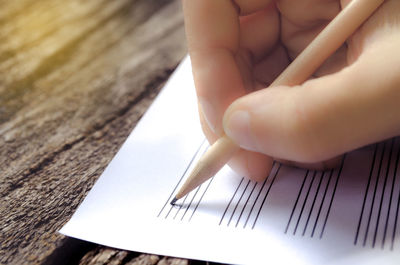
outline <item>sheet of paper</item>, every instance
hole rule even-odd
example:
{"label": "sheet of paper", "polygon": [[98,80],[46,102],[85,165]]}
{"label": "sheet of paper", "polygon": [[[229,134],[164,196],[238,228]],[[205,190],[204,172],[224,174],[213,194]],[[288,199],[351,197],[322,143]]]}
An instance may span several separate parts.
{"label": "sheet of paper", "polygon": [[199,157],[208,147],[199,125],[196,100],[189,59],[185,58],[148,111],[126,141],[71,219],[60,231],[65,235],[118,248],[149,253],[236,264],[398,264],[400,259],[400,222],[399,218],[400,180],[399,158],[400,154],[400,138],[393,139],[346,154],[339,169],[324,172],[303,170],[284,166],[276,163],[270,175],[264,182],[256,183],[235,174],[227,167],[182,200],[181,206],[172,207],[169,202]]}

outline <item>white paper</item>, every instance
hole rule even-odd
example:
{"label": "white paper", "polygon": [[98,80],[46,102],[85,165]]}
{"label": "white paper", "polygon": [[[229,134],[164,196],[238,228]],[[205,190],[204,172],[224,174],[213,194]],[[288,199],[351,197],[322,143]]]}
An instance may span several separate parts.
{"label": "white paper", "polygon": [[198,158],[208,147],[199,124],[196,100],[189,59],[185,59],[107,168],[69,222],[62,228],[61,233],[69,236],[118,248],[149,253],[235,264],[400,264],[400,217],[399,210],[400,182],[399,155],[400,139],[393,139],[355,151],[346,155],[340,168],[325,172],[308,171],[275,164],[266,182],[255,183],[235,174],[227,167],[182,200],[183,207],[171,207],[169,202]]}

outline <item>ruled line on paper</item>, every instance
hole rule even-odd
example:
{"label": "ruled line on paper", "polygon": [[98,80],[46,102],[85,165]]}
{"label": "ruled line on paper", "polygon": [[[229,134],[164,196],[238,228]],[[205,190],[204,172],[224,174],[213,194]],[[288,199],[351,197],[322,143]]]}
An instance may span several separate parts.
{"label": "ruled line on paper", "polygon": [[253,230],[259,217],[261,211],[268,196],[272,186],[278,174],[281,167],[281,164],[278,164],[278,168],[277,168],[273,178],[267,190],[260,207],[257,213],[256,217],[252,226],[252,228]]}
{"label": "ruled line on paper", "polygon": [[[400,209],[400,180],[398,176],[398,165],[400,158],[400,140],[396,138],[375,145],[373,156],[366,183],[365,193],[360,207],[361,213],[356,226],[354,245],[362,243],[363,246],[369,246],[373,248],[378,244],[383,249],[387,247],[393,250],[398,229],[398,216]],[[345,157],[344,155],[340,168],[327,171],[315,171],[307,170],[302,180],[299,184],[297,197],[293,198],[293,206],[289,212],[288,220],[283,232],[297,235],[313,237],[317,234],[321,240],[326,228],[342,172]],[[225,207],[221,209],[221,217],[218,224],[230,227],[255,228],[258,220],[262,212],[268,211],[267,199],[281,168],[281,163],[274,162],[270,174],[261,184],[241,177],[233,190],[232,194]],[[191,159],[167,200],[158,215],[173,219],[191,221],[214,179],[212,178],[184,197],[180,205],[167,207],[168,203],[193,164],[208,149],[208,144],[204,140]]]}
{"label": "ruled line on paper", "polygon": [[[272,173],[270,173],[265,180],[264,180],[262,185],[250,209],[249,213],[243,226],[243,228],[246,228],[248,222],[254,209],[259,197],[260,197],[262,191],[270,175]],[[272,167],[271,172],[274,167],[276,163],[274,162]],[[260,184],[256,183],[256,187],[257,186]]]}
{"label": "ruled line on paper", "polygon": [[378,212],[373,239],[372,247],[375,247],[380,219],[382,210],[382,206],[384,199],[385,191],[387,183],[388,176],[391,163],[394,140],[395,139],[392,139],[390,147],[389,156],[387,164],[385,176],[383,185],[381,195]]}
{"label": "ruled line on paper", "polygon": [[[206,139],[204,139],[199,146],[190,160],[183,173],[180,177],[177,183],[174,187],[167,199],[164,203],[157,216],[158,217],[160,217],[163,212],[172,199],[178,188],[182,181],[189,171],[189,170],[192,166],[194,161],[198,158],[200,154],[203,155],[206,151],[208,149],[208,145]],[[172,206],[171,206],[165,219],[168,215],[172,208]]]}
{"label": "ruled line on paper", "polygon": [[[238,201],[235,205],[228,222],[227,226],[229,226],[234,216],[236,211],[240,205],[242,199],[250,183],[250,180],[248,180],[246,185],[241,194]],[[238,220],[239,221],[240,217]]]}
{"label": "ruled line on paper", "polygon": [[[392,204],[395,185],[398,167],[399,160],[400,154],[400,148],[397,148],[397,157],[395,154],[394,157],[396,157],[396,158],[394,166],[394,170],[392,180],[391,190],[389,199],[389,203],[388,210],[386,214],[386,218],[384,230],[384,234],[383,236],[381,248],[383,249],[385,247],[385,243],[388,229],[390,214],[390,213],[392,209]],[[396,223],[393,230],[394,232],[395,235]],[[393,250],[393,244],[391,244],[391,250]],[[399,213],[396,213],[396,219],[398,214]],[[399,202],[399,197],[398,200]]]}
{"label": "ruled line on paper", "polygon": [[[244,182],[244,178],[242,178],[225,209],[220,220],[219,225],[222,225],[225,219],[230,215],[229,219],[226,224],[226,226],[230,226],[232,221],[236,221],[234,226],[238,227],[241,221],[244,222],[242,228],[246,228],[248,224],[250,219],[253,219],[251,229],[255,227],[261,212],[264,206],[271,189],[278,174],[281,166],[279,163],[274,163],[271,170],[269,176],[261,183],[263,184],[248,180],[247,182]],[[248,192],[247,199],[243,199]],[[253,187],[249,188],[252,183]],[[253,203],[249,204],[252,199]],[[236,213],[240,211],[240,215]],[[260,187],[257,192],[257,187]],[[235,214],[239,215],[235,217]]]}
{"label": "ruled line on paper", "polygon": [[302,233],[302,236],[304,236],[306,232],[308,226],[309,220],[310,222],[311,215],[313,212],[314,207],[317,199],[317,197],[319,194],[319,192],[323,178],[325,172],[321,172],[317,189],[312,203],[311,208],[308,215],[307,220]]}
{"label": "ruled line on paper", "polygon": [[330,185],[334,170],[332,169],[330,172],[327,184],[325,187],[325,188],[322,199],[321,200],[320,206],[318,210],[317,216],[315,220],[311,235],[311,237],[313,237],[319,220],[319,218],[321,215],[322,210],[325,202],[325,200],[327,193],[329,185]]}
{"label": "ruled line on paper", "polygon": [[366,188],[364,195],[364,197],[358,224],[357,227],[354,243],[355,246],[358,242],[361,225],[361,223],[363,219],[364,212],[366,207],[367,198],[369,189],[371,182],[372,177],[375,165],[376,157],[377,156],[378,144],[375,144],[375,147],[373,156],[372,163],[368,180]]}
{"label": "ruled line on paper", "polygon": [[309,196],[311,188],[314,182],[316,174],[316,171],[314,171],[314,173],[312,175],[311,181],[306,193],[305,198],[301,207],[300,213],[299,213],[295,227],[293,233],[293,235],[295,235],[297,231],[303,212]]}
{"label": "ruled line on paper", "polygon": [[[193,217],[198,208],[198,207],[200,204],[204,196],[208,190],[210,186],[214,179],[214,177],[212,177],[208,182],[207,186],[205,190],[200,198],[200,199],[197,203],[189,219],[190,222]],[[187,211],[189,209],[188,207]]]}
{"label": "ruled line on paper", "polygon": [[368,215],[368,219],[363,241],[363,246],[366,246],[367,241],[370,227],[371,223],[372,215],[374,208],[375,201],[376,197],[377,190],[381,173],[382,166],[385,153],[386,146],[386,142],[384,142],[380,160],[378,168],[378,172],[376,176],[375,184],[373,190],[372,200],[369,211]]}
{"label": "ruled line on paper", "polygon": [[397,204],[395,218],[394,228],[393,230],[391,244],[391,250],[395,249],[394,248],[395,241],[397,229],[398,220],[399,214],[400,198],[400,190],[399,192],[399,196],[397,200]]}
{"label": "ruled line on paper", "polygon": [[336,193],[340,177],[341,177],[342,172],[346,155],[343,155],[342,161],[337,176],[334,188],[333,187],[333,192],[330,200],[328,209],[323,225],[319,238],[321,239],[324,233],[326,226],[331,210]]}
{"label": "ruled line on paper", "polygon": [[239,183],[239,184],[235,190],[231,198],[224,211],[220,220],[219,225],[221,225],[224,219],[224,218],[226,215],[230,206],[231,206],[232,202],[234,199],[238,191],[241,186],[242,182],[243,184],[244,176]]}
{"label": "ruled line on paper", "polygon": [[[182,220],[183,220],[187,212],[190,208],[193,202],[193,201],[197,195],[199,191],[201,188],[202,184],[197,188],[196,188],[195,192],[189,203],[187,207],[185,207],[185,210],[181,218],[179,219]],[[174,217],[174,220],[175,218],[178,214],[182,208],[185,203],[185,201],[179,206],[179,210],[176,213]]]}
{"label": "ruled line on paper", "polygon": [[[237,227],[239,224],[239,222],[247,206],[249,201],[252,196],[255,189],[258,183],[256,182],[253,184],[253,188],[252,188],[250,193],[246,200],[245,205],[244,203],[244,207],[243,207],[238,219],[237,220],[235,227]],[[251,211],[248,216],[248,218],[246,218],[247,221],[251,214]],[[246,224],[242,227],[245,228]]]}
{"label": "ruled line on paper", "polygon": [[285,233],[287,233],[291,222],[295,211],[296,209],[301,195],[308,175],[310,171],[308,170],[307,170],[304,177],[302,184],[298,193],[298,195],[295,202],[290,215],[285,231]]}
{"label": "ruled line on paper", "polygon": [[[394,228],[393,228],[391,244],[390,249],[393,250],[394,248],[395,239],[397,230],[397,223],[399,214],[400,198],[400,184],[398,184],[398,193],[396,210],[395,215]],[[399,161],[400,151],[400,146],[398,149],[398,153],[395,166],[393,185],[395,185],[395,180],[399,178],[397,178]]]}
{"label": "ruled line on paper", "polygon": [[319,226],[319,239],[323,236],[333,203],[341,174],[345,158],[343,158],[339,169],[327,171],[316,171],[306,170],[304,177],[296,198],[288,219],[284,232],[286,234],[290,232],[292,235],[296,235],[301,230],[301,236],[308,235],[313,238]]}
{"label": "ruled line on paper", "polygon": [[[203,199],[214,179],[214,177],[204,183],[200,185],[194,190],[182,198],[182,202],[173,206],[169,206],[169,210],[164,210],[168,212],[164,217],[164,219],[170,218],[173,220],[188,221],[189,223],[197,211],[198,207],[201,203]],[[173,218],[170,216],[170,212],[174,212]]]}
{"label": "ruled line on paper", "polygon": [[[333,175],[332,170],[327,181],[323,180],[326,173],[321,171],[307,171],[305,176],[286,228],[284,232],[287,233],[297,206],[301,207],[300,214],[296,216],[297,221],[293,233],[295,235],[302,219],[306,218],[306,224],[302,228],[302,235],[304,236],[309,226],[313,223],[311,237],[313,236],[317,228],[319,219],[324,222],[321,232],[321,238],[329,214],[338,180],[338,176],[336,176],[336,181],[332,181]],[[222,225],[224,221],[226,226],[231,226],[238,227],[241,222],[243,223],[243,229],[247,227],[251,221],[251,229],[254,229],[261,213],[266,203],[267,198],[279,173],[281,167],[280,163],[274,162],[270,173],[263,183],[259,183],[241,178],[225,208],[218,224]],[[191,211],[188,221],[191,220],[202,200],[212,181],[207,184],[207,188],[201,193],[202,185],[184,197],[181,204],[176,208],[172,219],[184,220],[185,216]],[[169,197],[167,203],[171,198],[188,170],[200,154],[206,150],[203,150],[203,142],[192,158],[190,163]],[[164,218],[168,218],[174,207],[170,206]],[[305,206],[311,203],[311,209]],[[323,207],[328,207],[328,210],[323,211]],[[325,218],[321,217],[323,212],[325,212]],[[195,199],[201,194],[200,200]],[[311,217],[314,211],[315,219]],[[303,189],[307,195],[302,194]],[[164,206],[161,212],[166,210]],[[331,187],[334,182],[334,187]]]}
{"label": "ruled line on paper", "polygon": [[[393,251],[395,239],[397,235],[397,223],[399,212],[398,208],[400,199],[400,181],[398,168],[400,152],[400,143],[399,138],[394,138],[375,145],[374,154],[370,168],[370,173],[363,197],[364,198],[358,222],[357,229],[355,234],[354,245],[360,244],[364,247],[369,247],[374,248],[379,245],[381,249],[387,248]],[[386,244],[387,240],[390,240],[390,245]]]}
{"label": "ruled line on paper", "polygon": [[[226,226],[231,226],[238,227],[241,222],[244,229],[252,219],[252,224],[251,228],[254,228],[258,220],[260,214],[279,171],[281,164],[274,162],[272,169],[269,175],[263,183],[247,180],[243,177],[241,178],[223,211],[219,223],[220,226],[224,221]],[[201,185],[182,199],[182,203],[178,206],[174,206],[164,207],[159,215],[160,216],[164,216],[164,219],[170,218],[174,220],[178,220],[183,221],[190,211],[191,213],[188,219],[189,222],[194,215],[203,198],[212,182],[214,178],[211,179],[211,180]],[[194,157],[199,156],[202,152],[197,151]],[[202,186],[207,185],[207,186],[201,193],[202,187]],[[190,163],[194,163],[196,159],[192,159]],[[172,194],[168,199],[168,201],[172,198]],[[171,216],[172,210],[175,213]],[[188,172],[187,168],[184,172]],[[178,182],[182,182],[180,178]],[[175,185],[174,190],[177,189]],[[196,199],[200,196],[200,199]]]}

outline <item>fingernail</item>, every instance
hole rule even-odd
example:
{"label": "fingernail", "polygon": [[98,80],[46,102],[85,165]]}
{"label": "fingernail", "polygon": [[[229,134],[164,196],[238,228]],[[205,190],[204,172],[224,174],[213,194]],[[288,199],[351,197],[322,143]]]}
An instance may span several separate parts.
{"label": "fingernail", "polygon": [[210,103],[209,101],[202,97],[199,97],[198,99],[206,121],[209,127],[212,131],[214,133],[215,133],[215,129],[216,119],[215,113],[213,107]]}
{"label": "fingernail", "polygon": [[248,150],[257,151],[256,145],[255,145],[251,131],[250,126],[250,116],[248,112],[239,110],[232,113],[225,122],[224,125],[225,132],[227,135],[229,137],[242,147]]}

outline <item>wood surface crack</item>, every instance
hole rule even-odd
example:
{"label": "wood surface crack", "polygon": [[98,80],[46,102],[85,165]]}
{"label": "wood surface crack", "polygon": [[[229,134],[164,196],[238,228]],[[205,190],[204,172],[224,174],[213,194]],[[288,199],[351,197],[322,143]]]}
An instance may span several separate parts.
{"label": "wood surface crack", "polygon": [[79,143],[85,139],[85,138],[86,137],[82,136],[72,141],[65,144],[60,148],[51,153],[46,156],[42,157],[42,159],[35,164],[29,167],[26,172],[22,174],[19,178],[12,183],[2,192],[2,196],[5,196],[10,193],[18,189],[23,187],[23,184],[25,180],[28,176],[34,175],[36,174],[52,162],[56,156],[72,148],[75,144]]}

